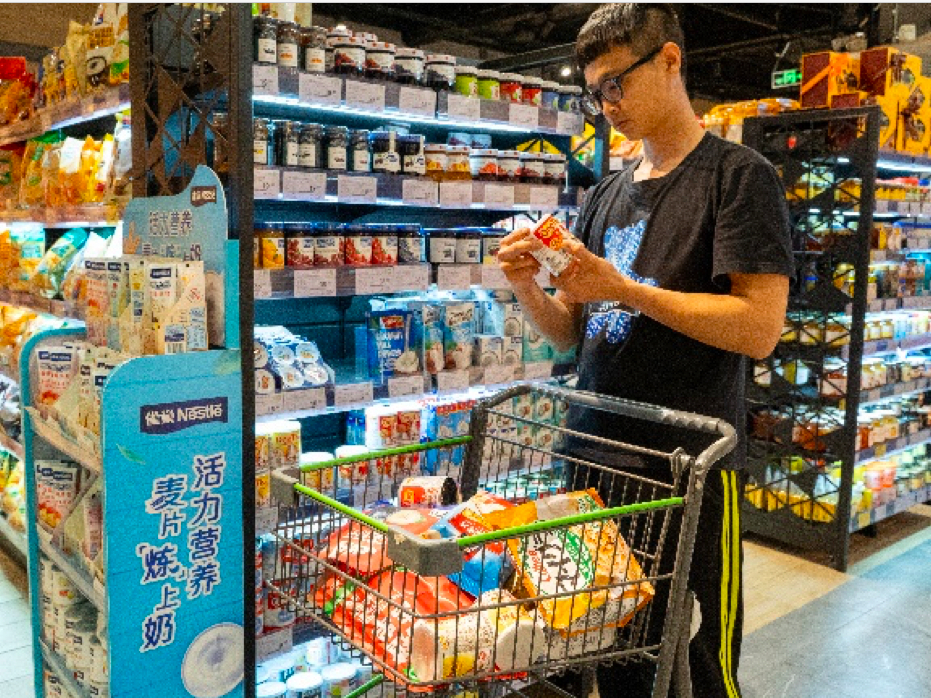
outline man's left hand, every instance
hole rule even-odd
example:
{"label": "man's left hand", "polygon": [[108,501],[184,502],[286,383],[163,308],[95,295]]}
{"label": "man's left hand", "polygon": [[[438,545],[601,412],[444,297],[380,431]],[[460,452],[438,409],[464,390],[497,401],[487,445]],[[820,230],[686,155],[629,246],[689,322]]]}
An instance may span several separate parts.
{"label": "man's left hand", "polygon": [[579,240],[569,239],[564,242],[563,249],[573,255],[574,260],[561,275],[551,277],[553,285],[567,295],[572,302],[581,304],[590,302],[611,301],[624,302],[630,285],[634,282],[625,277],[608,261],[588,251]]}

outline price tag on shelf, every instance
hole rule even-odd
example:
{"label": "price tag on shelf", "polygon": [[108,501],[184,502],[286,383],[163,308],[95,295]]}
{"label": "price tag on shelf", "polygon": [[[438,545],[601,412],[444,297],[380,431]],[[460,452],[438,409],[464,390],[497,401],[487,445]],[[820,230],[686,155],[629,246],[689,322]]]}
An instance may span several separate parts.
{"label": "price tag on shelf", "polygon": [[468,389],[469,385],[469,370],[450,370],[448,371],[442,371],[436,374],[437,382],[437,387],[440,392],[459,391]]}
{"label": "price tag on shelf", "polygon": [[254,94],[259,95],[271,96],[279,94],[278,69],[276,65],[260,64],[253,64],[253,86]]}
{"label": "price tag on shelf", "polygon": [[294,297],[298,298],[305,297],[331,297],[336,296],[337,286],[337,269],[294,269]]}
{"label": "price tag on shelf", "polygon": [[493,209],[512,209],[514,206],[514,187],[507,184],[486,184],[484,187],[484,204],[486,208]]}
{"label": "price tag on shelf", "polygon": [[583,129],[584,120],[581,114],[575,114],[568,112],[564,112],[560,111],[557,116],[557,131],[564,134],[575,135],[581,134]]}
{"label": "price tag on shelf", "polygon": [[481,110],[481,103],[479,99],[474,97],[469,97],[451,92],[448,96],[447,111],[449,118],[472,121],[476,121],[480,120]]}
{"label": "price tag on shelf", "polygon": [[558,208],[559,200],[559,191],[558,187],[550,186],[532,186],[530,189],[529,201],[531,206],[537,206],[542,208],[551,209]]}
{"label": "price tag on shelf", "polygon": [[885,199],[876,199],[875,202],[874,209],[876,213],[887,213],[889,210],[889,201]]}
{"label": "price tag on shelf", "polygon": [[422,375],[418,375],[389,378],[387,384],[389,397],[394,398],[413,395],[422,395],[424,391],[424,381]]}
{"label": "price tag on shelf", "polygon": [[335,397],[334,402],[337,407],[340,407],[371,403],[373,400],[373,384],[370,382],[358,383],[339,385],[335,386]]}
{"label": "price tag on shelf", "polygon": [[523,128],[534,129],[539,126],[539,108],[533,105],[511,103],[509,109],[509,121],[511,125]]}
{"label": "price tag on shelf", "polygon": [[454,181],[450,182],[441,182],[439,189],[440,206],[443,208],[470,208],[473,202],[472,195],[472,185],[471,181]]}
{"label": "price tag on shelf", "polygon": [[358,295],[377,295],[395,292],[396,279],[395,272],[396,267],[386,267],[380,266],[371,268],[360,267],[355,270],[355,293]]}
{"label": "price tag on shelf", "polygon": [[419,291],[429,289],[431,282],[431,266],[424,264],[418,264],[416,265],[406,265],[400,266],[395,269],[395,292],[404,291]]}
{"label": "price tag on shelf", "polygon": [[254,299],[264,299],[271,298],[272,294],[270,269],[256,269],[254,272]]}
{"label": "price tag on shelf", "polygon": [[399,95],[399,111],[405,113],[417,114],[433,117],[436,112],[437,95],[435,91],[424,89],[420,89],[402,86]]}
{"label": "price tag on shelf", "polygon": [[346,106],[354,108],[363,109],[368,111],[383,112],[385,107],[385,100],[386,90],[384,84],[369,83],[347,80],[346,85]]}
{"label": "price tag on shelf", "polygon": [[484,385],[496,385],[515,381],[515,370],[513,365],[498,365],[496,366],[489,366],[484,369]]}
{"label": "price tag on shelf", "polygon": [[921,208],[920,215],[925,216],[931,216],[931,203],[922,203]]}
{"label": "price tag on shelf", "polygon": [[258,199],[268,199],[277,198],[280,192],[281,179],[279,170],[260,168],[254,168],[254,197]]}
{"label": "price tag on shelf", "polygon": [[439,290],[468,290],[471,285],[471,265],[440,264],[437,268],[437,286]]}
{"label": "price tag on shelf", "polygon": [[402,199],[404,204],[416,206],[437,206],[438,202],[438,188],[436,182],[428,179],[420,179],[410,178],[403,180],[402,186]]}
{"label": "price tag on shelf", "polygon": [[337,195],[340,202],[345,203],[376,203],[377,195],[377,179],[373,177],[344,175],[339,175],[337,181]]}
{"label": "price tag on shelf", "polygon": [[525,363],[523,367],[524,380],[537,380],[551,378],[554,364],[550,361],[543,361],[541,362],[533,362]]}
{"label": "price tag on shelf", "polygon": [[313,388],[288,391],[283,394],[283,411],[287,413],[314,410],[321,410],[327,408],[326,394],[324,388]]}
{"label": "price tag on shelf", "polygon": [[342,82],[341,78],[317,74],[301,73],[299,75],[299,98],[301,102],[329,105],[340,105],[342,101]]}
{"label": "price tag on shelf", "polygon": [[256,414],[259,416],[265,416],[278,414],[284,411],[283,397],[281,393],[274,393],[270,394],[262,394],[256,395]]}
{"label": "price tag on shelf", "polygon": [[482,265],[481,272],[482,279],[481,282],[482,288],[492,290],[509,290],[511,287],[500,267],[496,264],[491,265]]}
{"label": "price tag on shelf", "polygon": [[326,195],[327,174],[323,172],[308,172],[286,171],[282,173],[282,192],[286,198],[293,198],[305,200],[323,200]]}

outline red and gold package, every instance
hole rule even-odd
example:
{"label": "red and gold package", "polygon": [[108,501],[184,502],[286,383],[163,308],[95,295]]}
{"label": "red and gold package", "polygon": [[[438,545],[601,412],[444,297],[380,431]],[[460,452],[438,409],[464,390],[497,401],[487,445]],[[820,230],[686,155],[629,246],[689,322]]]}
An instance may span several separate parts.
{"label": "red and gold package", "polygon": [[[539,602],[540,613],[550,626],[568,636],[585,632],[593,627],[620,627],[630,621],[636,611],[645,606],[654,596],[655,590],[649,582],[629,584],[644,579],[642,569],[612,519],[539,532],[506,541],[515,565],[521,574],[522,585],[529,598],[559,594],[569,595]],[[604,509],[603,503],[594,488],[529,502],[516,507],[486,514],[485,519],[497,529],[505,529],[541,520],[549,520]],[[589,592],[587,588],[609,586],[609,590]]]}
{"label": "red and gold package", "polygon": [[572,236],[568,229],[554,215],[547,215],[533,227],[532,234],[544,244],[544,248],[531,251],[532,256],[554,276],[558,276],[565,271],[573,260],[573,256],[562,248],[565,241]]}

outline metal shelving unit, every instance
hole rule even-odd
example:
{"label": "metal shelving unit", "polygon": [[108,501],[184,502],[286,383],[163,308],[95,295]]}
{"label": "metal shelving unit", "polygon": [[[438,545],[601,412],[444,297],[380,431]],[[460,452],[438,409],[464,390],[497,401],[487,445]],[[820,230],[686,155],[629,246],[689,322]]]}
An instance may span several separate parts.
{"label": "metal shelving unit", "polygon": [[[806,314],[792,326],[800,335],[804,324],[823,332],[839,314],[850,315],[849,330],[832,341],[781,342],[772,356],[748,375],[748,406],[750,422],[766,413],[751,434],[748,459],[750,478],[742,513],[748,531],[805,548],[826,552],[837,569],[846,570],[849,535],[928,499],[927,485],[901,493],[892,502],[876,502],[867,510],[851,506],[855,468],[931,443],[931,431],[922,428],[871,448],[857,449],[859,408],[926,392],[929,380],[920,378],[860,391],[863,359],[931,348],[931,334],[865,342],[866,314],[927,309],[931,303],[926,296],[866,301],[869,264],[923,249],[922,240],[907,241],[901,254],[869,250],[875,211],[884,220],[925,217],[923,206],[898,207],[874,200],[877,172],[931,172],[930,159],[878,151],[879,111],[875,108],[805,111],[748,120],[744,125],[743,142],[766,156],[782,175],[791,214],[797,275],[791,288],[789,310]],[[817,385],[828,361],[839,361],[846,366],[846,389],[841,395],[823,396]],[[800,385],[787,379],[778,369],[805,365],[812,378]],[[843,264],[855,274],[851,292],[838,288],[838,266]],[[839,467],[840,479],[828,476]],[[763,386],[753,380],[766,375]]]}

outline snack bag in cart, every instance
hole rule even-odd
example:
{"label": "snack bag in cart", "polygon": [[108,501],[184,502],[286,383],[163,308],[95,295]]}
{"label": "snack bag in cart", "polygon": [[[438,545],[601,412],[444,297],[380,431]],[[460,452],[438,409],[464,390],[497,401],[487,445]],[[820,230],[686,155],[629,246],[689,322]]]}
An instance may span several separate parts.
{"label": "snack bag in cart", "polygon": [[[515,565],[520,572],[522,586],[530,598],[558,594],[571,594],[555,599],[542,600],[539,604],[540,614],[549,626],[567,636],[583,633],[594,627],[622,627],[653,598],[655,592],[651,583],[627,584],[644,578],[642,569],[612,519],[569,527],[537,532],[524,537],[508,539],[508,547]],[[603,509],[603,504],[595,489],[558,495],[526,503],[515,508],[487,514],[486,521],[501,529]],[[591,592],[587,589],[611,585],[611,589]]]}

